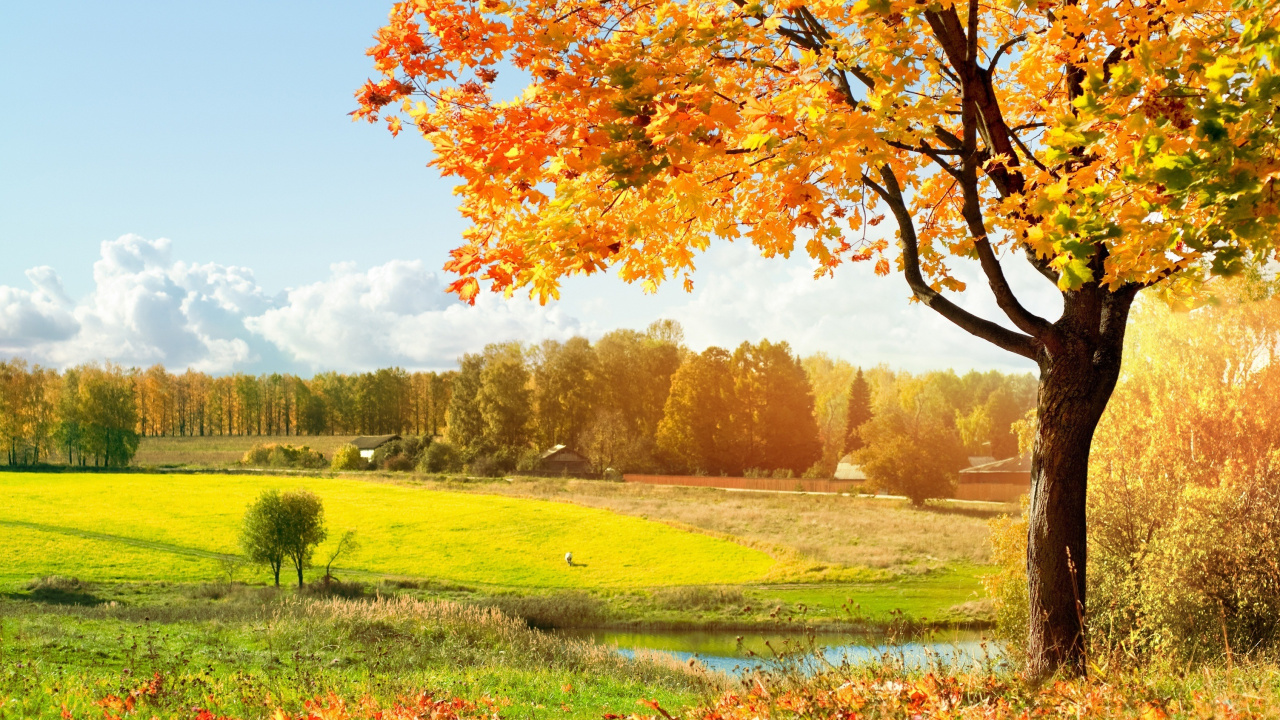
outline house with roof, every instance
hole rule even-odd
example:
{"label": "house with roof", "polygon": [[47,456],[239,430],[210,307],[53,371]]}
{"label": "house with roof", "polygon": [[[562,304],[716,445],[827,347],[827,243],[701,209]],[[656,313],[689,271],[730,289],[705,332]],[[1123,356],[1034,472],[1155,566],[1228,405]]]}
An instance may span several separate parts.
{"label": "house with roof", "polygon": [[1028,454],[1001,460],[977,464],[959,471],[959,477],[955,495],[956,499],[1002,502],[1013,502],[1030,492],[1031,470],[1031,459]]}
{"label": "house with roof", "polygon": [[545,452],[541,455],[539,465],[542,472],[554,475],[588,475],[593,473],[593,467],[588,459],[563,444],[558,444]]}
{"label": "house with roof", "polygon": [[367,460],[371,459],[376,449],[389,442],[401,440],[401,436],[397,434],[389,435],[367,436],[356,437],[351,442],[359,451],[361,457]]}
{"label": "house with roof", "polygon": [[867,476],[861,466],[853,462],[853,454],[848,454],[841,458],[833,475],[833,479],[837,480],[854,481],[861,482],[867,480]]}

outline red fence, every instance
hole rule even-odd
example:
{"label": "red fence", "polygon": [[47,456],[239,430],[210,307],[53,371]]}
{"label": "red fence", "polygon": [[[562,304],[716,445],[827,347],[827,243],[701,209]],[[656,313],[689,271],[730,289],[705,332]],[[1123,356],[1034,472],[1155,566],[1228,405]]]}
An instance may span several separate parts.
{"label": "red fence", "polygon": [[730,477],[652,475],[624,474],[624,481],[628,483],[638,483],[642,484],[768,491],[776,491],[838,493],[851,492],[860,482],[851,480],[780,478],[752,478]]}

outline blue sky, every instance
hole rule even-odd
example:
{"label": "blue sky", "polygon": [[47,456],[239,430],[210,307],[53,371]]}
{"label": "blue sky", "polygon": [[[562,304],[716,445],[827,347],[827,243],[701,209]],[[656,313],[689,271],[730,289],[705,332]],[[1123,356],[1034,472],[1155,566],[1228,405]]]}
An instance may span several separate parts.
{"label": "blue sky", "polygon": [[[560,303],[546,307],[489,297],[476,308],[464,308],[444,295],[441,265],[462,230],[449,183],[427,168],[430,146],[407,133],[392,139],[382,127],[350,122],[354,91],[371,72],[364,51],[391,4],[386,0],[341,2],[125,2],[7,3],[0,7],[0,85],[7,111],[0,114],[0,238],[7,261],[0,266],[0,353],[58,366],[95,359],[211,370],[356,370],[389,364],[439,369],[490,341],[597,336],[616,327],[641,327],[662,316],[681,320],[692,348],[769,339],[790,341],[803,354],[824,351],[860,364],[880,363],[915,370],[935,367],[1029,369],[1028,364],[965,335],[911,303],[901,277],[876,278],[867,267],[842,268],[834,280],[813,281],[807,258],[763,261],[748,247],[719,244],[703,258],[692,296],[672,285],[651,297],[608,276],[569,281]],[[1053,290],[1013,262],[1009,270],[1037,307],[1053,312]],[[960,300],[993,317],[994,306],[980,287]]]}

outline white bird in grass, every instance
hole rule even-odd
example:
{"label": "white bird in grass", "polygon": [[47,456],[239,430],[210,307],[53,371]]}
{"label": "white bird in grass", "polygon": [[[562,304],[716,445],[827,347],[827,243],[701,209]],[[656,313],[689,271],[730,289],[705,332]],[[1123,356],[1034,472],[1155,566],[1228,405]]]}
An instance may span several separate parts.
{"label": "white bird in grass", "polygon": [[573,565],[572,552],[567,552],[565,555],[565,560],[568,565],[572,567]]}

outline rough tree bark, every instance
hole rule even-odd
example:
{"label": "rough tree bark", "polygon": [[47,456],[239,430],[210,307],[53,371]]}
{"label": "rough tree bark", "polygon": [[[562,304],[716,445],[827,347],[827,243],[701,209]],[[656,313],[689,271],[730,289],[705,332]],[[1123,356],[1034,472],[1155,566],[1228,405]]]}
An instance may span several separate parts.
{"label": "rough tree bark", "polygon": [[1094,284],[1065,294],[1063,317],[1054,324],[1053,343],[1042,345],[1037,360],[1041,371],[1037,406],[1038,426],[1032,457],[1032,487],[1029,517],[1027,561],[1030,614],[1027,674],[1042,679],[1060,670],[1073,675],[1085,673],[1085,581],[1087,570],[1086,503],[1089,453],[1095,430],[1116,385],[1121,365],[1125,326],[1136,288],[1131,286],[1112,293]]}

